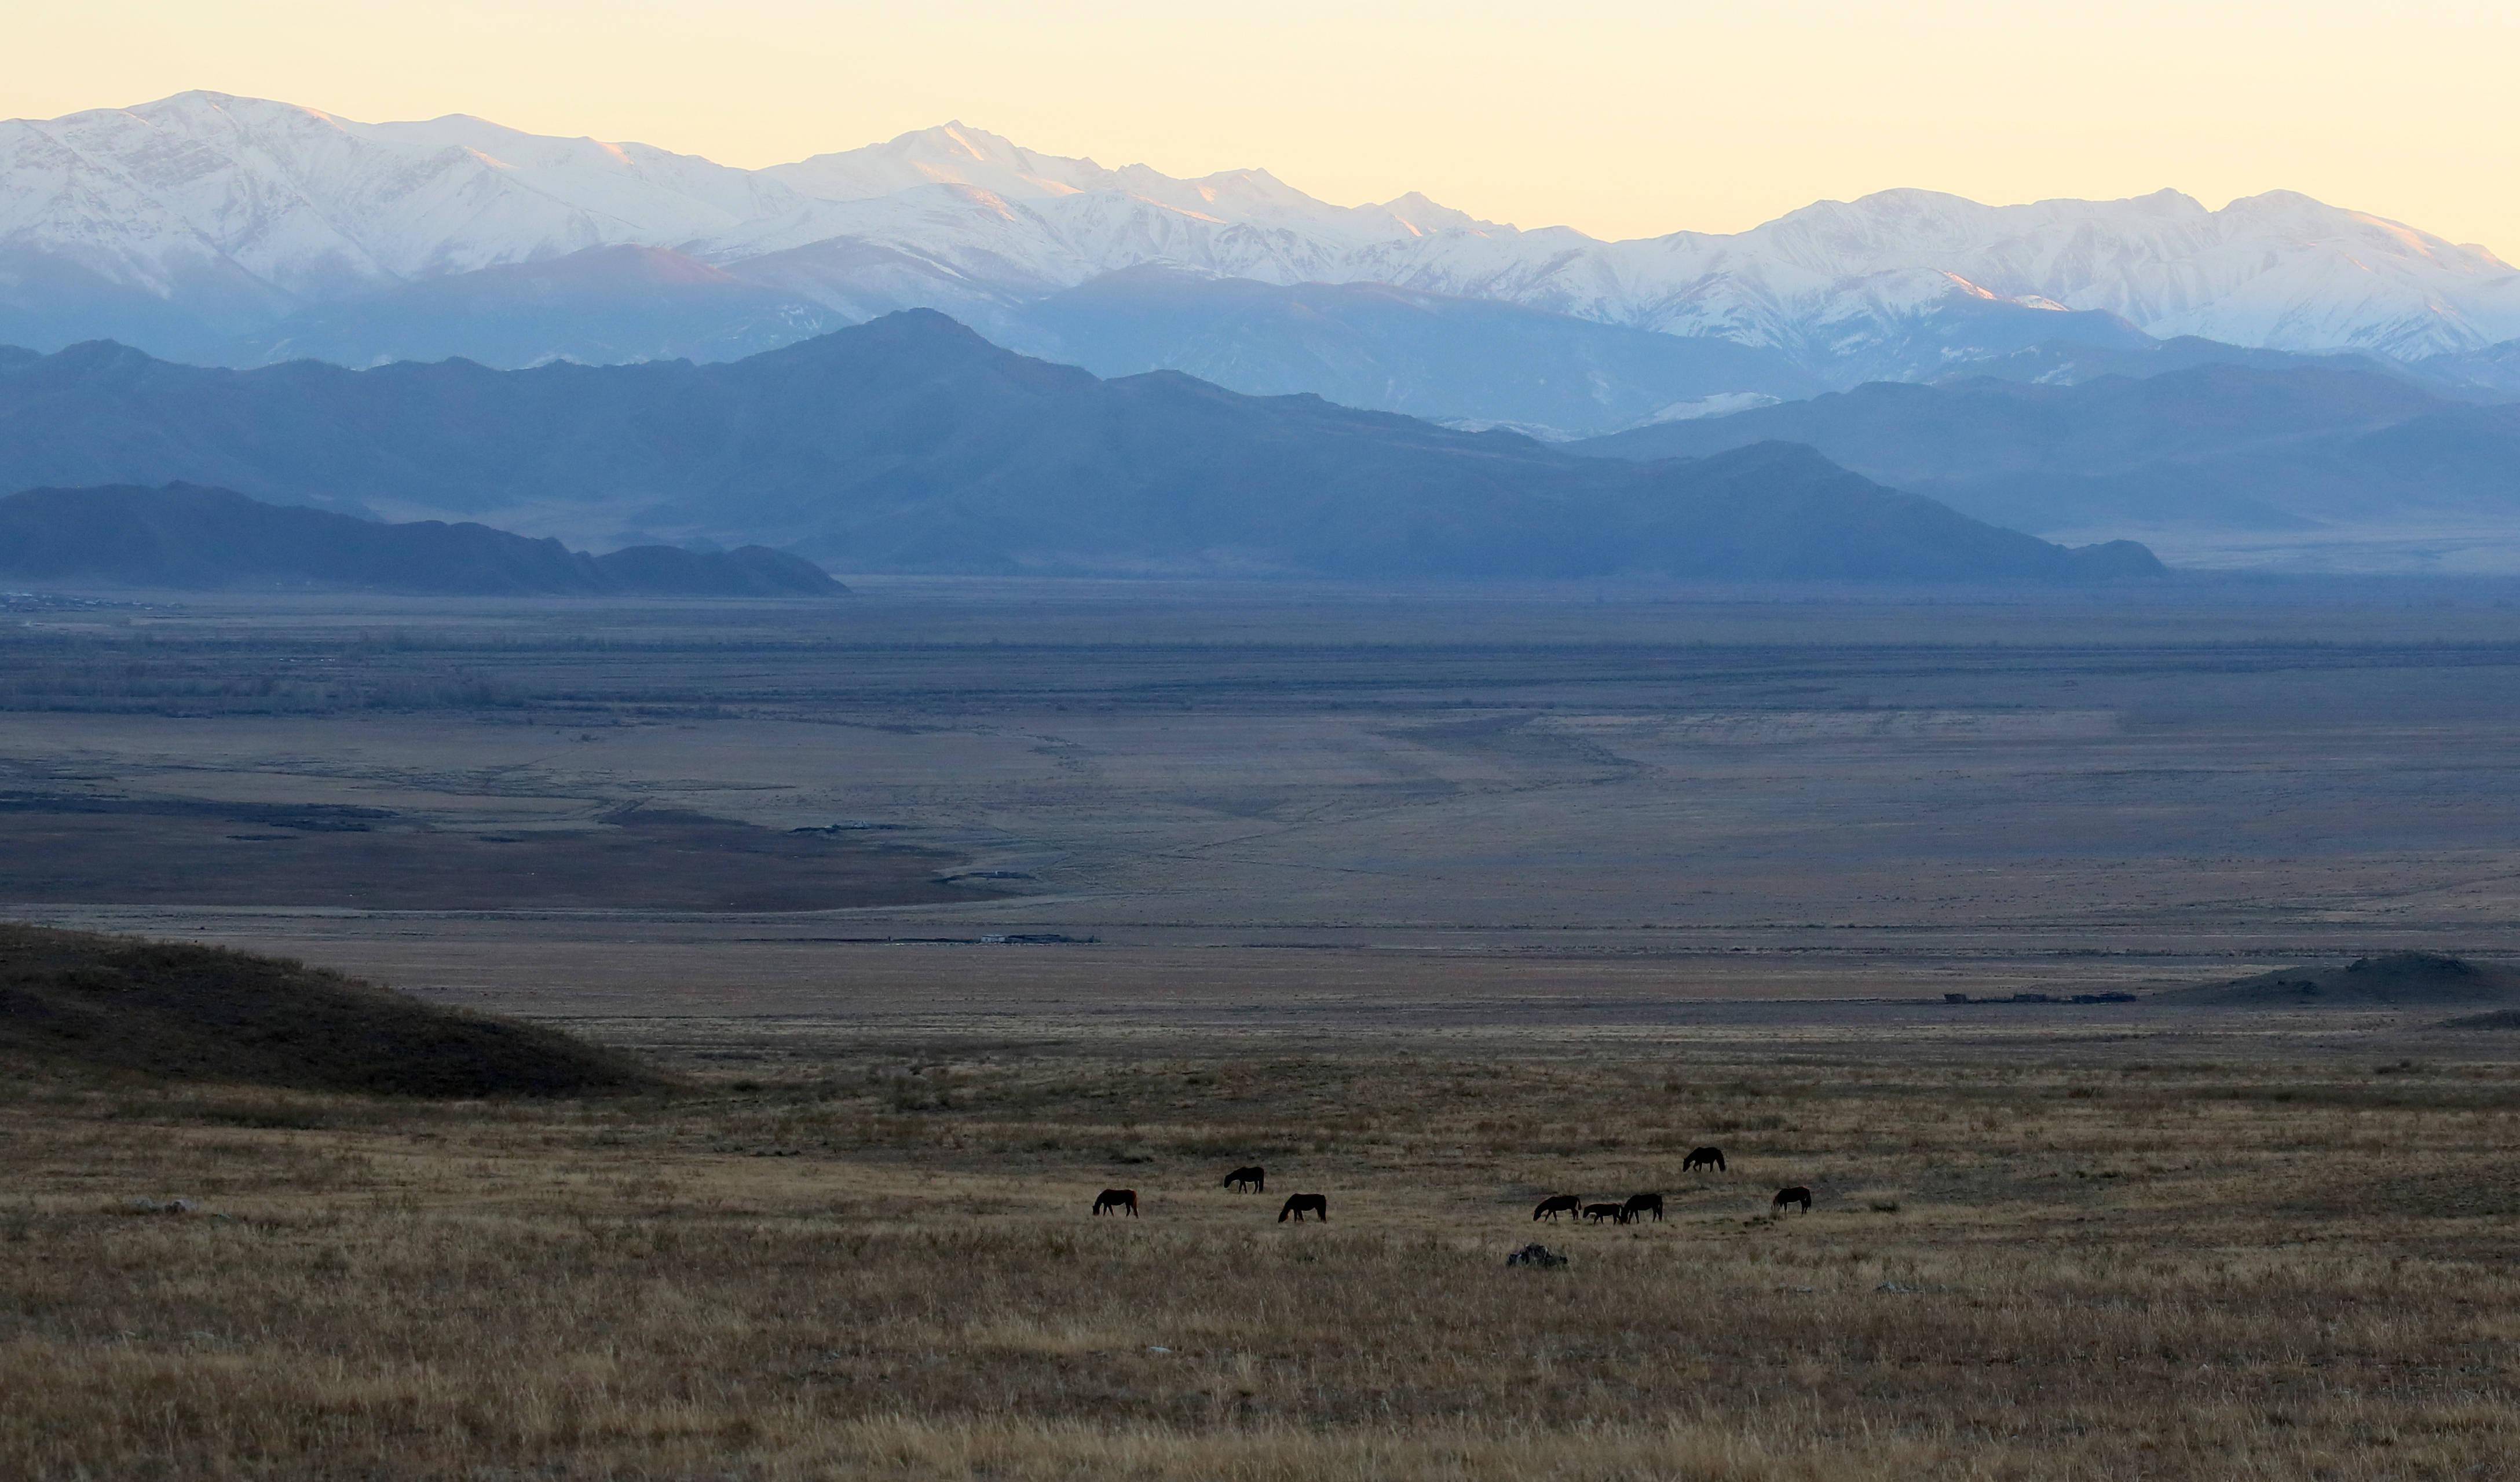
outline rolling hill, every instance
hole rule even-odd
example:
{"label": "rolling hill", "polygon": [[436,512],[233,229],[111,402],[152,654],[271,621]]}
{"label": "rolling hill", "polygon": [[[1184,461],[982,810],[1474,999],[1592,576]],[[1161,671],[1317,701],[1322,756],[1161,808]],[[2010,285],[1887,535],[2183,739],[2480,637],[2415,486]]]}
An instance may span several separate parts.
{"label": "rolling hill", "polygon": [[2277,970],[2226,982],[2155,994],[2149,1001],[2160,1005],[2244,1009],[2312,1008],[2412,1009],[2454,1007],[2507,1009],[2520,1004],[2520,970],[2429,952],[2399,951],[2359,958],[2344,964]]}
{"label": "rolling hill", "polygon": [[0,924],[0,1059],[20,1067],[385,1095],[462,1097],[612,1094],[662,1090],[666,1079],[627,1056],[542,1027],[437,1006],[295,961],[213,948]]}
{"label": "rolling hill", "polygon": [[704,554],[669,546],[633,547],[597,557],[471,523],[385,524],[316,509],[271,505],[229,490],[176,483],[156,488],[127,486],[30,489],[0,498],[0,579],[175,588],[297,586],[467,595],[565,595],[819,596],[845,590],[819,568],[796,557],[759,547]]}

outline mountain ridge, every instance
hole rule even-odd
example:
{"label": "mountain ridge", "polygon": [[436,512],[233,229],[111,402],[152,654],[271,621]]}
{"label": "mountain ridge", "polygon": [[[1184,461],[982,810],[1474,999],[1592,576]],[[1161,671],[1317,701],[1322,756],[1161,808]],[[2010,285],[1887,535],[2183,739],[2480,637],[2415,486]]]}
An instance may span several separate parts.
{"label": "mountain ridge", "polygon": [[0,370],[0,486],[200,483],[347,513],[472,519],[586,542],[770,544],[843,570],[962,573],[1307,575],[1339,578],[1588,578],[1617,575],[1811,579],[2069,579],[2158,571],[2141,548],[2071,552],[1855,477],[1807,449],[1749,448],[1695,462],[1632,465],[1565,453],[1510,432],[1470,433],[1303,395],[1249,397],[1169,370],[1112,379],[1007,351],[940,313],[914,309],[736,361],[497,371],[460,360],[354,371],[308,360],[246,371],[178,366],[118,346],[88,345]]}
{"label": "mountain ridge", "polygon": [[1645,460],[1699,456],[1777,440],[1803,442],[1865,476],[1938,498],[1984,520],[2044,533],[2173,526],[2270,531],[2407,523],[2444,514],[2499,524],[2520,512],[2520,406],[2453,400],[2374,367],[2308,364],[2242,365],[2205,361],[2142,378],[2107,375],[2064,387],[1984,378],[1932,386],[1879,384],[1704,420],[1641,428],[1570,445],[1573,452]]}
{"label": "mountain ridge", "polygon": [[[290,316],[379,290],[623,246],[669,249],[785,296],[806,334],[815,314],[865,317],[895,307],[939,307],[992,330],[983,310],[1072,289],[1111,271],[1155,264],[1278,285],[1358,283],[1506,303],[1616,326],[1775,349],[1822,382],[1930,378],[1959,358],[2038,343],[2074,313],[2122,321],[2128,331],[2302,351],[2363,350],[2406,359],[2472,355],[2520,338],[2520,275],[2498,258],[2383,218],[2274,191],[2212,209],[2173,190],[2118,202],[2048,201],[2002,208],[1904,188],[1803,208],[1748,231],[1604,242],[1561,226],[1525,230],[1445,208],[1414,193],[1383,203],[1334,207],[1254,168],[1187,179],[1038,153],[960,122],[756,171],[646,146],[531,135],[465,116],[371,125],[288,104],[197,91],[140,106],[0,123],[0,338],[53,347],[107,330],[163,352],[229,357]],[[2491,357],[2461,374],[2502,375]]]}

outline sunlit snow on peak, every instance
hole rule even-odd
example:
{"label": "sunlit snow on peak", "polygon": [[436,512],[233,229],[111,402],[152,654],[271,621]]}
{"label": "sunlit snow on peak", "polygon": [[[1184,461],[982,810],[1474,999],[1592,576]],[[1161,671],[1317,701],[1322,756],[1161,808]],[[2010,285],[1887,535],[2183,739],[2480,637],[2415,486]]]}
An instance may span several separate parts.
{"label": "sunlit snow on peak", "polygon": [[2211,209],[2174,189],[2123,201],[2051,200],[1994,208],[1935,190],[1901,188],[1807,207],[1748,231],[1605,243],[1565,227],[1523,229],[1483,221],[1411,191],[1378,205],[1333,207],[1255,167],[1181,179],[1147,166],[1041,154],[960,120],[756,171],[644,145],[535,135],[467,116],[368,125],[293,105],[196,91],[133,107],[0,124],[0,246],[159,299],[216,291],[261,314],[396,284],[614,246],[670,248],[723,268],[772,257],[829,307],[1012,301],[1149,263],[1277,284],[1368,283],[1437,295],[1496,300],[1614,324],[1825,354],[1881,342],[1951,306],[2112,314],[2149,333],[2306,350],[2352,348],[2410,356],[2520,339],[2520,274],[2482,249],[2454,245],[2401,223],[2278,190]]}

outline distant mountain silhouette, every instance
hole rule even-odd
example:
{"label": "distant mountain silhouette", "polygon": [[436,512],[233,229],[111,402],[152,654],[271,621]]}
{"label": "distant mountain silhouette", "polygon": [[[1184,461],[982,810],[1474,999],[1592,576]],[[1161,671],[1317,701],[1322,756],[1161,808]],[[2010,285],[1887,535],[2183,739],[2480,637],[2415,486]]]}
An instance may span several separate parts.
{"label": "distant mountain silhouette", "polygon": [[[1028,303],[973,302],[955,312],[995,343],[1109,377],[1174,368],[1249,394],[1316,394],[1345,405],[1577,437],[1633,427],[1677,404],[1727,395],[1739,404],[1812,394],[1837,384],[1805,373],[1785,352],[1711,337],[1678,337],[1487,300],[1451,298],[1372,284],[1271,284],[1149,265],[1112,273]],[[354,367],[462,356],[496,368],[523,368],[562,359],[593,365],[674,359],[725,361],[804,340],[903,306],[867,299],[878,285],[865,249],[813,249],[753,259],[741,276],[662,248],[615,246],[402,284],[306,307],[220,354],[179,358],[246,367],[306,357]],[[820,301],[814,266],[840,252],[856,291],[839,308]]]}
{"label": "distant mountain silhouette", "polygon": [[0,487],[193,481],[293,503],[518,520],[595,536],[628,528],[678,542],[775,544],[841,569],[899,572],[1292,574],[1354,578],[1587,578],[1625,574],[1739,579],[2071,579],[2158,570],[2140,546],[2071,552],[1856,477],[1805,448],[1746,447],[1717,458],[1638,466],[1568,454],[1511,433],[1465,433],[1302,396],[1252,398],[1169,371],[1112,380],[1007,352],[940,314],[919,309],[727,364],[559,365],[500,373],[462,360],[353,371],[306,361],[246,372],[176,366],[105,343],[0,367]]}
{"label": "distant mountain silhouette", "polygon": [[524,366],[563,358],[591,364],[672,358],[731,359],[853,322],[824,307],[743,281],[686,255],[655,248],[611,245],[549,259],[426,279],[304,308],[260,334],[258,361],[310,357],[352,366],[461,356],[502,366]]}
{"label": "distant mountain silhouette", "polygon": [[34,488],[0,499],[0,579],[95,581],[117,585],[182,588],[293,585],[450,594],[826,595],[844,590],[818,568],[796,557],[757,547],[705,555],[669,546],[637,547],[596,557],[474,524],[382,524],[314,509],[271,505],[229,490],[175,484],[160,487]]}
{"label": "distant mountain silhouette", "polygon": [[2036,532],[2133,524],[2280,530],[2330,522],[2412,522],[2428,515],[2505,517],[2520,510],[2520,406],[2472,404],[2444,398],[2396,375],[2331,366],[2207,363],[2139,379],[2107,376],[2074,385],[2027,385],[1983,378],[1946,386],[1873,384],[1839,394],[1715,418],[1642,428],[1572,445],[1575,451],[1636,459],[1703,456],[1775,439],[1805,442],[1858,473],[1947,501],[1975,517]]}
{"label": "distant mountain silhouette", "polygon": [[1956,368],[1942,375],[1902,378],[1939,386],[1960,386],[1979,378],[2065,387],[2111,376],[2139,379],[2214,365],[2230,365],[2262,370],[2318,369],[2361,372],[2422,385],[2432,391],[2473,400],[2495,399],[2485,389],[2455,385],[2447,373],[2451,360],[2401,362],[2377,356],[2348,352],[2307,353],[2225,344],[2188,335],[2131,346],[2051,340],[1960,362]]}

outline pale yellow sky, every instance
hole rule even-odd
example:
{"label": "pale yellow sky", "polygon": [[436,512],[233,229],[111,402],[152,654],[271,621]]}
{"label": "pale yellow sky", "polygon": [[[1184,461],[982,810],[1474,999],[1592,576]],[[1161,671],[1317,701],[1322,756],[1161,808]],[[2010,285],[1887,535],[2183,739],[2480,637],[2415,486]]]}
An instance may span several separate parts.
{"label": "pale yellow sky", "polygon": [[809,3],[796,0],[97,0],[42,6],[20,0],[0,66],[0,114],[44,116],[200,87],[289,100],[370,121],[468,112],[535,131],[636,140],[751,166],[855,146],[956,116],[1041,150],[1191,174],[1250,164],[1343,205],[1416,189],[1473,213],[1529,226],[1567,223],[1607,238],[1743,228],[1814,200],[1917,185],[1998,202],[2182,189],[2216,207],[2233,196],[2285,187],[2520,255],[2520,1],[2428,5],[1912,0],[1910,4],[1614,0],[1209,4]]}

